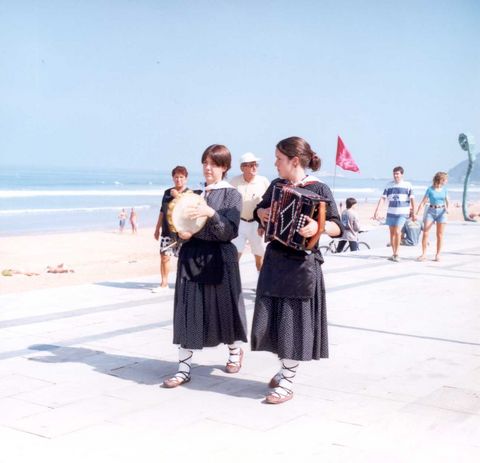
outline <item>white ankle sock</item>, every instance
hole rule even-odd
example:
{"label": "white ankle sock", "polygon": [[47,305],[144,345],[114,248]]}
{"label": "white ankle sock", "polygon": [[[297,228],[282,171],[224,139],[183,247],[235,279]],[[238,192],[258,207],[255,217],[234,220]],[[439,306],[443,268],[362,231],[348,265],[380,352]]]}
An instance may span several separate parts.
{"label": "white ankle sock", "polygon": [[288,359],[281,359],[282,365],[279,376],[279,386],[274,389],[275,392],[281,396],[286,396],[293,393],[293,380],[296,375],[296,371],[299,365],[299,361]]}
{"label": "white ankle sock", "polygon": [[178,372],[174,375],[184,379],[190,376],[191,362],[193,354],[193,350],[186,349],[179,346],[179,361]]}
{"label": "white ankle sock", "polygon": [[229,353],[228,363],[236,363],[240,362],[240,356],[241,350],[240,343],[235,342],[234,344],[228,345]]}

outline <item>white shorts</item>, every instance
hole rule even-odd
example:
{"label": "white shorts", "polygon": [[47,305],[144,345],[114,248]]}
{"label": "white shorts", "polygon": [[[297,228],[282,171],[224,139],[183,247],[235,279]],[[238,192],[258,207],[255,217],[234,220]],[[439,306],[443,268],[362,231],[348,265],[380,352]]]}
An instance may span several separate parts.
{"label": "white shorts", "polygon": [[240,221],[238,237],[231,241],[236,246],[239,253],[243,253],[245,249],[246,242],[248,242],[254,255],[263,257],[265,250],[266,245],[264,242],[264,236],[260,237],[257,232],[258,227],[258,223],[256,221],[248,222],[241,220]]}
{"label": "white shorts", "polygon": [[[171,237],[165,236],[161,236],[160,239],[160,253],[170,257],[178,257],[179,250],[180,248],[178,244],[172,245],[174,246],[169,247],[168,246],[173,243],[173,239]],[[168,247],[166,250],[162,252],[162,249]]]}

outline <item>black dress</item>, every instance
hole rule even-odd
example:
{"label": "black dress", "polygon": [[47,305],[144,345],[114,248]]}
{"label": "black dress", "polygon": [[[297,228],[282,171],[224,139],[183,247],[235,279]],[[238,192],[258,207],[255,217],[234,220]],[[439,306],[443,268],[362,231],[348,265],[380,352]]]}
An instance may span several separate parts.
{"label": "black dress", "polygon": [[206,194],[206,203],[216,211],[215,215],[208,219],[205,227],[183,244],[180,251],[178,263],[174,302],[174,322],[173,343],[189,349],[200,349],[204,347],[212,347],[222,343],[231,344],[236,341],[247,341],[246,315],[242,294],[237,249],[230,241],[237,236],[242,202],[240,193],[235,188],[220,188],[212,190]]}
{"label": "black dress", "polygon": [[[303,361],[328,357],[328,337],[325,288],[322,271],[323,258],[317,247],[310,253],[290,248],[275,240],[268,244],[258,282],[251,338],[252,351],[269,351],[277,354],[281,358]],[[335,222],[342,229],[341,221],[330,189],[325,183],[315,182],[302,187],[310,190],[329,200],[326,213],[326,220]],[[278,182],[286,183],[285,180],[275,179],[267,190],[257,208],[266,208],[270,206],[273,187]],[[302,272],[308,271],[308,278],[295,282],[295,270],[303,266]],[[273,278],[271,276],[274,271],[278,275]]]}

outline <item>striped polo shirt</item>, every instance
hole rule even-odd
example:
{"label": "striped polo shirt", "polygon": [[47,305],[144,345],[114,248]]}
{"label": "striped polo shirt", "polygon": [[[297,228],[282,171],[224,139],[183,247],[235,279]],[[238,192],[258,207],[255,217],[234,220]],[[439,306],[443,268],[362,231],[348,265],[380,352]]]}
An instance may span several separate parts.
{"label": "striped polo shirt", "polygon": [[387,199],[388,203],[387,216],[393,216],[397,217],[402,216],[408,216],[410,213],[410,200],[413,196],[412,187],[411,183],[403,180],[397,184],[393,181],[388,183],[384,190],[382,197]]}

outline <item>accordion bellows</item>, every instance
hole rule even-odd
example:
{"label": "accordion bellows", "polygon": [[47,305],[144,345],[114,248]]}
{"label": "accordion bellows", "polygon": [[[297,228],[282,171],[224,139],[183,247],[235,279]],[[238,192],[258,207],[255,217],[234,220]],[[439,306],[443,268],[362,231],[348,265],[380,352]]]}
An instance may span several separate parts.
{"label": "accordion bellows", "polygon": [[[321,234],[325,231],[326,210],[326,206],[329,200],[307,189],[288,185],[275,185],[273,189],[272,198],[270,208],[270,213],[265,232],[265,241],[277,240],[287,246],[297,250],[311,250],[317,243]],[[299,230],[308,223],[306,217],[310,217],[317,221],[318,225],[318,231],[313,237],[305,238],[299,234]]]}

